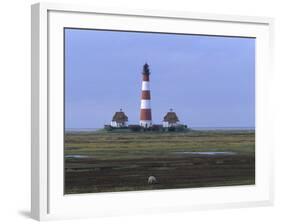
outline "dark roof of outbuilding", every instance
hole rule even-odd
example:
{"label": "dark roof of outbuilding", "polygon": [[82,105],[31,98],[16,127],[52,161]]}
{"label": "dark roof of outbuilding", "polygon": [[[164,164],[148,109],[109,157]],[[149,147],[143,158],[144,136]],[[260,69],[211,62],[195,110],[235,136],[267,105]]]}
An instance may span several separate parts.
{"label": "dark roof of outbuilding", "polygon": [[175,123],[179,121],[179,120],[175,112],[169,112],[164,116],[164,120],[163,121],[171,123]]}
{"label": "dark roof of outbuilding", "polygon": [[121,122],[127,122],[128,121],[128,117],[126,116],[124,112],[120,111],[121,112],[116,112],[113,117],[112,120],[112,121]]}

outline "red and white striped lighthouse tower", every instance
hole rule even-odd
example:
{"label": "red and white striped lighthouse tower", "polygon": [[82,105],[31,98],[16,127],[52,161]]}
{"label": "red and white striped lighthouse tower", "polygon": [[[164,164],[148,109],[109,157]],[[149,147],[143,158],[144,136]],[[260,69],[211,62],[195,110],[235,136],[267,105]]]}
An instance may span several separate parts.
{"label": "red and white striped lighthouse tower", "polygon": [[143,128],[148,128],[152,126],[152,122],[151,107],[150,103],[151,99],[150,92],[149,79],[150,73],[148,64],[146,63],[143,67],[142,87],[141,102],[140,121],[140,126],[145,127]]}

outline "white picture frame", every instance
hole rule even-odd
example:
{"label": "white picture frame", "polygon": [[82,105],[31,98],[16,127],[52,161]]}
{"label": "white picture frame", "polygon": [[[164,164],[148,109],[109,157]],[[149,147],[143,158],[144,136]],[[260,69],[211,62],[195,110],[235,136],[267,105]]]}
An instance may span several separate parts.
{"label": "white picture frame", "polygon": [[[34,219],[41,220],[121,215],[143,213],[182,211],[198,209],[271,205],[273,201],[273,155],[272,136],[269,130],[273,130],[273,120],[268,105],[271,92],[272,73],[273,25],[273,19],[269,18],[241,16],[220,15],[184,12],[175,12],[140,10],[100,9],[94,7],[58,4],[39,3],[32,6],[32,130],[31,207],[31,214]],[[63,76],[63,27],[111,29],[116,30],[159,31],[195,34],[256,37],[256,161],[256,184],[252,186],[239,186],[170,190],[130,192],[69,195],[63,195]]]}

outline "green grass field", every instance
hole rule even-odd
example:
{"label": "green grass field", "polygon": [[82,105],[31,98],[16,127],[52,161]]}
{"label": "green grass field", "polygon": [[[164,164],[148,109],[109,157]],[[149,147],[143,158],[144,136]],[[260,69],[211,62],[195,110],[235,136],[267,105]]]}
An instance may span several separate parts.
{"label": "green grass field", "polygon": [[[234,185],[255,184],[255,133],[248,131],[192,131],[190,132],[124,132],[120,133],[116,132],[68,132],[65,136],[65,193],[79,193],[102,192],[137,190],[200,187]],[[152,175],[158,180],[156,184],[151,185],[147,183],[147,178]],[[208,154],[208,152],[221,152],[217,154]]]}

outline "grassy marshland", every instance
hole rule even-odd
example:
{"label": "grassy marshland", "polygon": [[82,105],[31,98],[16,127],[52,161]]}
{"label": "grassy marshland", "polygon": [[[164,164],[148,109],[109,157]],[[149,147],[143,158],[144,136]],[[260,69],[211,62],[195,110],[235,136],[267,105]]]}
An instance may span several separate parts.
{"label": "grassy marshland", "polygon": [[[92,132],[67,132],[65,135],[65,193],[82,193],[115,191],[136,190],[181,188],[194,187],[255,184],[255,136],[254,132],[246,131],[206,131],[198,132],[192,131],[190,132],[138,132],[126,133],[110,132],[106,133]],[[151,185],[147,185],[147,178],[152,175],[157,178],[157,184]],[[212,154],[212,152],[221,152],[217,154]]]}

